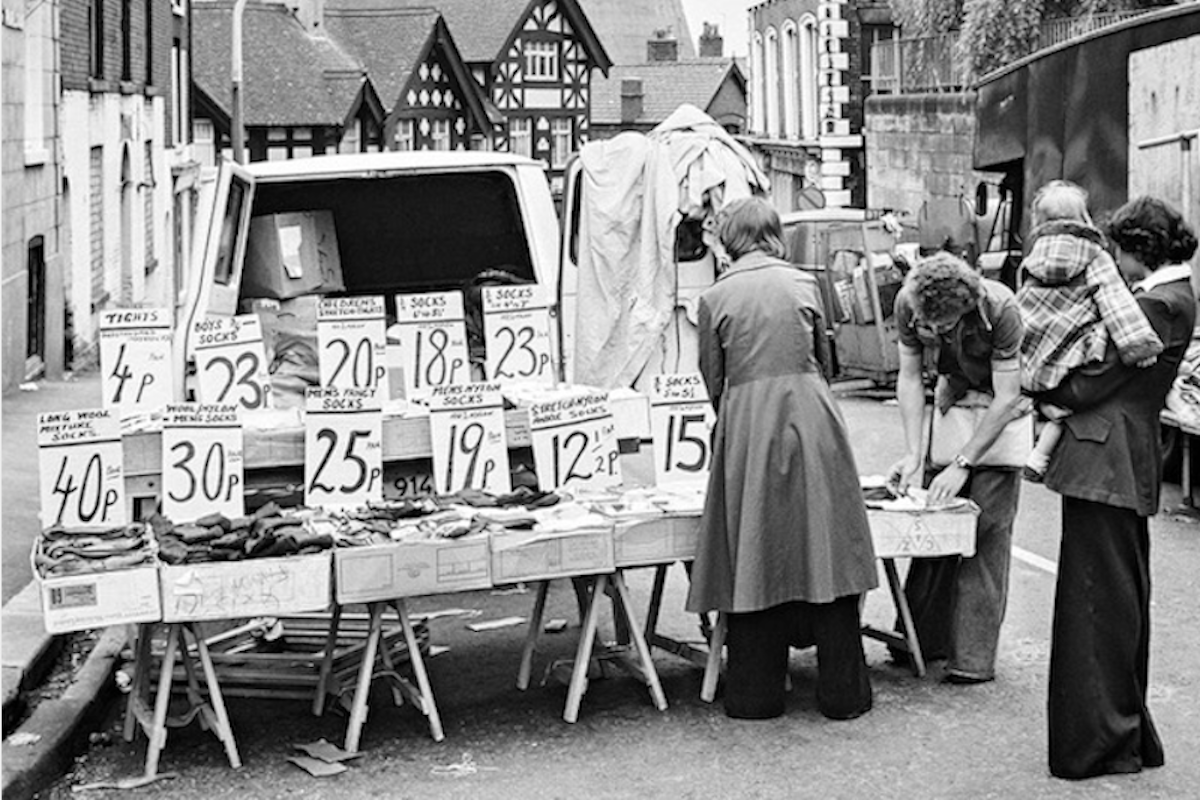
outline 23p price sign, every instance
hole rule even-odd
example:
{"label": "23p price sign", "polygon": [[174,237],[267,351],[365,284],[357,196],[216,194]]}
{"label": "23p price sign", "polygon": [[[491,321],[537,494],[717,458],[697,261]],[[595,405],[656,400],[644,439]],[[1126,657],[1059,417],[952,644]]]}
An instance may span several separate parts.
{"label": "23p price sign", "polygon": [[231,404],[204,404],[186,403],[168,405],[164,416],[162,438],[162,495],[163,514],[177,521],[190,521],[214,512],[220,513],[231,519],[244,515],[244,478],[243,433],[238,406]]}
{"label": "23p price sign", "polygon": [[396,295],[396,315],[400,335],[406,396],[409,400],[428,397],[434,387],[471,381],[462,292],[458,291]]}
{"label": "23p price sign", "polygon": [[379,391],[373,388],[351,389],[320,387],[307,389],[306,396],[305,449],[305,505],[337,509],[359,507],[382,500],[383,473],[382,462],[382,415]]}
{"label": "23p price sign", "polygon": [[649,392],[652,442],[653,440],[656,484],[661,487],[706,488],[712,457],[712,433],[716,419],[702,376],[698,373],[655,375]]}
{"label": "23p price sign", "polygon": [[536,284],[511,286],[484,287],[482,293],[486,350],[486,374],[491,381],[508,381],[513,380],[550,383],[555,381],[549,309],[544,287]]}
{"label": "23p price sign", "polygon": [[356,297],[322,298],[318,306],[317,326],[319,352],[318,359],[321,385],[342,389],[379,388],[381,397],[388,398],[386,351],[386,327],[383,296],[360,296]]}
{"label": "23p price sign", "polygon": [[618,485],[622,480],[615,426],[606,392],[585,392],[532,403],[529,409],[530,428],[536,470],[541,490],[590,488],[607,489]]}
{"label": "23p price sign", "polygon": [[255,314],[227,317],[210,317],[195,323],[196,345],[196,364],[200,402],[212,404],[232,403],[249,410],[264,408],[269,405],[270,383],[260,322]]}
{"label": "23p price sign", "polygon": [[59,525],[69,528],[103,528],[124,525],[127,521],[123,468],[123,454],[118,413],[113,409],[92,409],[44,413],[38,415],[39,468],[41,513],[43,526]]}
{"label": "23p price sign", "polygon": [[451,494],[467,487],[495,494],[508,494],[511,490],[503,401],[499,383],[473,383],[436,387],[429,397],[430,419],[435,484],[439,494]]}
{"label": "23p price sign", "polygon": [[158,410],[174,400],[171,366],[173,327],[172,315],[168,309],[114,309],[100,312],[100,354],[103,400],[104,408],[117,408],[122,416]]}

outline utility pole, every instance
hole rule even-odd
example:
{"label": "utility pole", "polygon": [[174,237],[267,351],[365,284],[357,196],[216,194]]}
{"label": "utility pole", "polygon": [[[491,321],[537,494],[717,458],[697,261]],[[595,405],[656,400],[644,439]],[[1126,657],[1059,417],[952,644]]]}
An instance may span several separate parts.
{"label": "utility pole", "polygon": [[244,12],[247,0],[236,0],[233,10],[232,25],[231,76],[232,88],[232,148],[233,160],[239,164],[245,163],[244,142],[245,138],[243,112],[242,84],[243,80],[243,62],[242,53]]}

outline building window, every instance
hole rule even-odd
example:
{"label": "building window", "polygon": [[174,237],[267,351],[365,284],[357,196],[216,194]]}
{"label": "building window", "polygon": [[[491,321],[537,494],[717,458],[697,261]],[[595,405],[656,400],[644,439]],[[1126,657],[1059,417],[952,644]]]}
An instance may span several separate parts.
{"label": "building window", "polygon": [[514,154],[529,157],[533,157],[532,126],[532,120],[528,118],[511,118],[509,122],[509,151]]}
{"label": "building window", "polygon": [[179,39],[175,38],[172,42],[170,68],[170,81],[171,85],[170,100],[171,106],[170,110],[171,144],[176,146],[186,144],[188,139],[190,95],[188,82],[185,77],[189,74],[188,63],[188,53]]}
{"label": "building window", "polygon": [[132,81],[132,0],[121,0],[121,42],[122,46],[121,57],[121,81]]}
{"label": "building window", "polygon": [[471,134],[470,140],[470,149],[474,151],[488,151],[492,150],[492,142],[490,137],[479,132]]}
{"label": "building window", "polygon": [[795,139],[799,137],[800,129],[798,102],[799,89],[797,68],[798,44],[798,35],[795,23],[789,20],[782,27],[783,95],[783,132],[787,139]]}
{"label": "building window", "polygon": [[763,41],[760,34],[754,33],[751,54],[751,131],[762,134],[766,131],[765,123],[764,90],[765,78],[763,69],[764,57]]}
{"label": "building window", "polygon": [[52,7],[47,2],[28,10],[25,22],[25,82],[26,102],[24,120],[25,150],[27,154],[41,153],[45,150],[46,112],[51,105],[51,70],[46,62],[48,40],[50,36],[49,15]]}
{"label": "building window", "polygon": [[338,147],[338,152],[345,154],[360,152],[360,127],[357,123],[353,123],[347,127]]}
{"label": "building window", "polygon": [[154,150],[152,140],[144,143],[144,153],[143,176],[141,187],[143,192],[144,209],[145,263],[145,269],[147,273],[156,267],[155,232],[155,212],[154,195],[155,181],[153,159]]}
{"label": "building window", "polygon": [[145,42],[144,56],[145,60],[145,83],[148,87],[154,84],[153,58],[154,28],[154,16],[153,12],[154,0],[144,0]]}
{"label": "building window", "polygon": [[396,150],[405,151],[412,151],[414,148],[414,121],[410,119],[402,119],[397,121],[394,137]]}
{"label": "building window", "polygon": [[199,118],[194,121],[194,131],[195,157],[199,163],[207,165],[216,165],[217,161],[214,137],[214,128],[211,120]]}
{"label": "building window", "polygon": [[525,65],[524,76],[527,80],[550,81],[557,80],[559,76],[558,57],[558,45],[556,41],[534,40],[524,42],[523,52]]}
{"label": "building window", "polygon": [[433,119],[431,130],[431,149],[437,151],[446,151],[450,150],[450,119]]}
{"label": "building window", "polygon": [[552,141],[551,168],[561,168],[565,166],[572,150],[572,124],[570,118],[554,118],[552,122]]}
{"label": "building window", "polygon": [[107,298],[104,251],[103,163],[103,147],[93,147],[90,152],[89,169],[89,221],[91,302],[94,310],[99,309]]}
{"label": "building window", "polygon": [[778,51],[779,44],[776,29],[770,28],[765,38],[764,71],[766,96],[765,101],[765,133],[770,137],[782,137],[782,128],[779,111],[780,77]]}
{"label": "building window", "polygon": [[819,137],[818,122],[818,100],[819,96],[818,75],[817,22],[811,15],[801,20],[799,35],[798,63],[796,83],[799,91],[800,113],[800,137],[807,140],[815,140]]}
{"label": "building window", "polygon": [[44,243],[44,236],[38,235],[30,240],[27,247],[27,268],[28,272],[26,352],[26,358],[44,360],[46,339],[46,277]]}
{"label": "building window", "polygon": [[104,0],[90,0],[88,5],[89,45],[89,74],[93,79],[104,79]]}

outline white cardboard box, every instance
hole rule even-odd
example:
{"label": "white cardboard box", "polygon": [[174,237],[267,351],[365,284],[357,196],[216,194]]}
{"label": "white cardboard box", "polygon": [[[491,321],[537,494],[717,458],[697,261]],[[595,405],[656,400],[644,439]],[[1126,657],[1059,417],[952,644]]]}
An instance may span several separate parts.
{"label": "white cardboard box", "polygon": [[892,511],[868,508],[867,512],[877,558],[910,557],[927,557],[960,554],[966,557],[973,556],[975,552],[976,523],[979,512],[978,507],[973,504],[952,510]]}
{"label": "white cardboard box", "polygon": [[334,552],[336,599],[340,604],[374,602],[402,597],[485,589],[492,587],[489,536],[475,535],[460,539],[405,542],[339,549]]}
{"label": "white cardboard box", "polygon": [[589,527],[567,532],[507,531],[493,533],[491,539],[492,563],[492,579],[495,584],[500,584],[611,572],[615,570],[612,525]]}
{"label": "white cardboard box", "polygon": [[159,590],[159,575],[157,566],[147,566],[116,571],[39,579],[41,600],[46,631],[55,634],[79,631],[119,624],[159,621],[162,617]]}
{"label": "white cardboard box", "polygon": [[614,555],[616,567],[626,567],[661,564],[681,560],[691,560],[695,558],[699,540],[699,516],[663,516],[641,520],[617,521],[614,530]]}
{"label": "white cardboard box", "polygon": [[325,610],[331,603],[331,550],[314,554],[168,566],[161,567],[161,581],[163,622],[175,622],[241,618]]}

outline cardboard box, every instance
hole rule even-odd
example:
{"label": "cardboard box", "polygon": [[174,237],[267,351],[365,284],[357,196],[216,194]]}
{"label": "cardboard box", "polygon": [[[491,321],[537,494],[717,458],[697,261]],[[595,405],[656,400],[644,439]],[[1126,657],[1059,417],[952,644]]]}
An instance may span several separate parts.
{"label": "cardboard box", "polygon": [[332,211],[320,210],[259,216],[251,219],[240,294],[245,297],[287,299],[302,295],[341,291],[345,289]]}
{"label": "cardboard box", "polygon": [[488,535],[477,535],[460,539],[394,543],[363,547],[341,548],[334,552],[336,598],[339,604],[374,602],[402,597],[485,589],[492,587],[489,539]]}
{"label": "cardboard box", "polygon": [[491,539],[492,565],[492,579],[495,584],[501,584],[593,574],[609,573],[615,570],[612,525],[590,527],[568,532],[506,531],[493,533]]}
{"label": "cardboard box", "polygon": [[325,610],[330,604],[332,550],[315,554],[236,561],[165,566],[161,567],[162,619],[166,622],[196,621],[282,615],[292,613]]}
{"label": "cardboard box", "polygon": [[105,627],[110,625],[159,621],[162,617],[159,588],[158,566],[146,566],[118,571],[38,579],[45,627],[48,633],[57,634]]}
{"label": "cardboard box", "polygon": [[643,520],[618,521],[614,529],[614,558],[616,567],[646,566],[694,559],[699,543],[699,516],[664,516]]}
{"label": "cardboard box", "polygon": [[976,523],[979,512],[978,506],[972,504],[951,510],[890,511],[868,508],[867,512],[877,558],[906,557],[926,557],[959,554],[969,557],[975,554]]}

